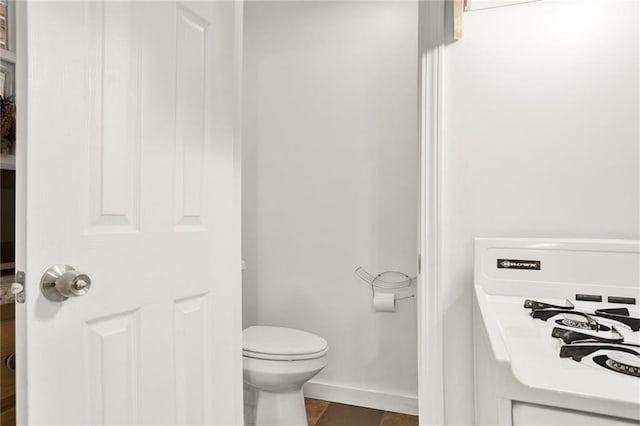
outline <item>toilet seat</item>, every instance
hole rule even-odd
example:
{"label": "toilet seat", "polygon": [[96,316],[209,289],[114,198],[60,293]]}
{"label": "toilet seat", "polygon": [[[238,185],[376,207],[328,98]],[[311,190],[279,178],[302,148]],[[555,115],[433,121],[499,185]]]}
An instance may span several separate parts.
{"label": "toilet seat", "polygon": [[262,326],[251,326],[243,331],[243,356],[256,359],[286,361],[315,359],[324,356],[328,351],[328,344],[326,340],[312,333],[300,330],[282,327]]}
{"label": "toilet seat", "polygon": [[266,360],[285,361],[307,360],[319,358],[323,356],[328,352],[328,347],[326,349],[320,352],[308,354],[300,354],[296,355],[288,354],[269,354],[259,353],[243,350],[243,357]]}

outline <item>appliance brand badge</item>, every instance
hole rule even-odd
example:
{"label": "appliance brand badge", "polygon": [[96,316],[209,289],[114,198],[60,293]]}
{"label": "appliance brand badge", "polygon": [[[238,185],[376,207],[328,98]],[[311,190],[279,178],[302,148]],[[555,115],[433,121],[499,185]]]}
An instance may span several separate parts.
{"label": "appliance brand badge", "polygon": [[529,260],[507,259],[497,259],[497,267],[500,269],[512,269],[535,270],[541,270],[541,261],[537,260]]}

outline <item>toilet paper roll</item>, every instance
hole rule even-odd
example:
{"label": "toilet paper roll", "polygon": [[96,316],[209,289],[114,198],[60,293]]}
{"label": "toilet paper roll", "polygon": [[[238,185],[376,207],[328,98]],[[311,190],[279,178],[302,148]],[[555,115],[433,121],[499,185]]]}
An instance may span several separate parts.
{"label": "toilet paper roll", "polygon": [[395,312],[395,293],[384,293],[378,292],[374,294],[373,301],[373,307],[375,311],[380,312]]}

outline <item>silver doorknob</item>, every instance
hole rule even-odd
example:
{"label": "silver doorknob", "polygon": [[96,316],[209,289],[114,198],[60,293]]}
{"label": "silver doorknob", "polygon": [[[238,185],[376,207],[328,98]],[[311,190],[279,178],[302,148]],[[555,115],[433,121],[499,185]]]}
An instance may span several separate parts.
{"label": "silver doorknob", "polygon": [[91,289],[91,280],[88,275],[79,272],[69,265],[61,264],[50,267],[43,275],[41,281],[41,293],[49,300],[59,302],[66,300],[71,297],[77,297],[85,294]]}

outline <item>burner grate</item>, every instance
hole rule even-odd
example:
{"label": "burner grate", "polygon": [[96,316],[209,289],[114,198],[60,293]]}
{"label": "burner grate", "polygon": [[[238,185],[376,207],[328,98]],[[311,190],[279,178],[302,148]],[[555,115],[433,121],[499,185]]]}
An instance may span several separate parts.
{"label": "burner grate", "polygon": [[530,314],[533,318],[537,318],[546,321],[551,318],[560,315],[568,316],[576,322],[575,328],[585,328],[584,324],[580,324],[581,319],[572,317],[581,317],[587,320],[590,329],[608,331],[608,328],[603,328],[594,317],[602,318],[620,323],[635,332],[640,331],[640,318],[634,318],[630,316],[627,308],[596,309],[592,312],[576,311],[570,301],[566,300],[570,306],[563,307],[533,300],[528,299],[524,301],[524,307],[531,310]]}
{"label": "burner grate", "polygon": [[613,327],[611,331],[614,337],[606,338],[583,333],[571,330],[567,330],[559,327],[554,327],[552,331],[552,337],[561,338],[565,344],[570,344],[576,342],[586,342],[607,343],[622,344],[624,341],[624,337]]}
{"label": "burner grate", "polygon": [[[626,343],[623,335],[612,325],[608,326],[597,321],[596,317],[615,322],[627,327],[637,333],[640,329],[640,319],[629,316],[629,311],[625,308],[597,309],[592,312],[583,312],[575,310],[573,305],[568,300],[566,306],[559,306],[547,303],[527,299],[524,303],[524,307],[531,310],[530,317],[546,321],[551,318],[558,317],[554,323],[563,327],[553,327],[551,337],[559,338],[565,343],[560,349],[560,358],[570,358],[580,363],[583,358],[592,355],[593,362],[606,369],[617,373],[640,378],[640,344]],[[603,331],[612,333],[605,338],[601,335],[587,334],[591,332],[598,333]],[[605,355],[600,353],[606,351]]]}

